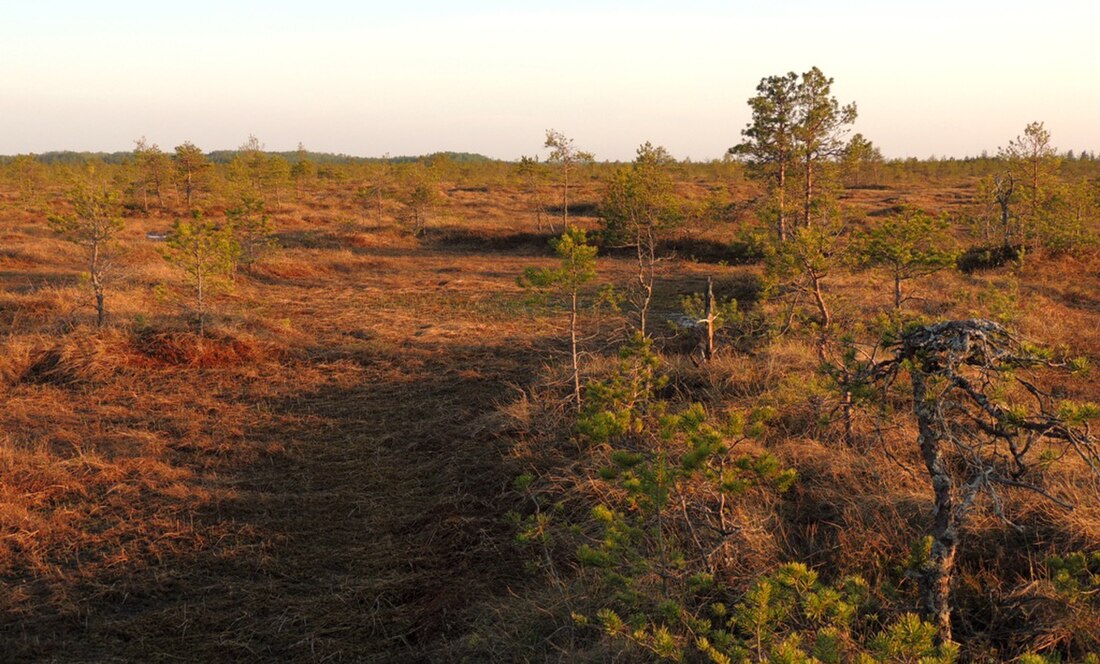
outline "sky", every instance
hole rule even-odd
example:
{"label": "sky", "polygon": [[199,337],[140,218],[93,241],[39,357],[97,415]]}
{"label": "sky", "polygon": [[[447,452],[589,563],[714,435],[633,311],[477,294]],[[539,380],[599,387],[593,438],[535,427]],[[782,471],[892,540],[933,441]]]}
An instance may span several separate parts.
{"label": "sky", "polygon": [[878,145],[887,157],[967,156],[1004,146],[1031,121],[1043,121],[1060,150],[1100,150],[1100,1],[1082,0],[829,1],[554,1],[264,1],[0,0],[0,155],[59,150],[121,151],[142,136],[168,150],[186,139],[207,150],[236,148],[253,134],[270,150],[294,150],[300,142],[311,150],[366,156],[422,154],[445,150],[475,152],[506,159],[546,153],[542,146],[546,129],[558,129],[601,160],[629,159],[644,140],[664,146],[676,157],[703,160],[721,157],[749,120],[748,99],[763,76],[818,67],[836,80],[832,91],[842,103],[856,101],[860,115],[854,128]]}

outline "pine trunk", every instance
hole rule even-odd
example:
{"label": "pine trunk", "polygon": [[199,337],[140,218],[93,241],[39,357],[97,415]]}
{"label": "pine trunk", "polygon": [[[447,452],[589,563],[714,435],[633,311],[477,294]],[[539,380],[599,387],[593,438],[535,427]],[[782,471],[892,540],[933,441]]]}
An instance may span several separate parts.
{"label": "pine trunk", "polygon": [[708,361],[712,360],[714,355],[714,342],[715,302],[712,283],[712,278],[708,276],[707,282],[706,305],[706,335],[705,358]]}
{"label": "pine trunk", "polygon": [[778,236],[780,242],[785,242],[787,238],[786,215],[785,190],[786,172],[787,164],[781,160],[779,167],[778,196]]}
{"label": "pine trunk", "polygon": [[808,154],[805,159],[805,186],[803,224],[805,228],[809,228],[811,224],[811,208],[813,192],[813,160]]}
{"label": "pine trunk", "polygon": [[562,207],[563,221],[562,232],[564,233],[568,228],[568,200],[569,178],[569,168],[567,163],[563,163],[563,174],[564,178],[563,185],[563,199]]}
{"label": "pine trunk", "polygon": [[941,643],[952,640],[951,616],[951,585],[957,548],[957,515],[951,478],[942,454],[941,438],[934,426],[936,415],[936,403],[928,398],[924,374],[915,367],[911,374],[914,397],[914,410],[919,426],[919,447],[934,490],[935,509],[932,533],[932,543],[928,562],[921,579],[921,608],[925,618],[938,628],[937,641]]}
{"label": "pine trunk", "polygon": [[102,328],[105,323],[105,296],[102,290],[97,290],[95,294],[97,313],[97,327]]}
{"label": "pine trunk", "polygon": [[581,400],[581,388],[579,376],[579,362],[577,344],[577,293],[575,287],[571,294],[570,331],[571,354],[573,375],[574,397],[577,411],[580,412],[582,403]]}

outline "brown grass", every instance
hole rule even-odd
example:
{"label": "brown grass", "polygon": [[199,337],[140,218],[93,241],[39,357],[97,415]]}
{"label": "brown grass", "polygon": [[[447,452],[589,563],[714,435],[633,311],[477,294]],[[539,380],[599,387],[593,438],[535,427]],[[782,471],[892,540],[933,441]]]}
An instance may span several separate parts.
{"label": "brown grass", "polygon": [[[109,294],[111,328],[95,332],[76,250],[43,230],[43,216],[17,207],[10,195],[0,213],[0,392],[0,659],[15,661],[449,661],[464,653],[496,660],[548,657],[539,633],[553,624],[556,593],[527,571],[504,515],[524,499],[509,487],[515,475],[533,467],[552,479],[579,520],[601,491],[569,438],[560,314],[528,302],[514,280],[527,265],[554,265],[523,194],[515,188],[447,189],[447,203],[417,239],[389,209],[381,224],[337,184],[330,184],[275,215],[283,249],[241,276],[234,291],[217,295],[210,334],[200,338],[189,328],[180,277],[161,260],[145,231],[166,229],[172,215],[129,219],[123,267]],[[755,495],[738,506],[734,519],[748,526],[728,551],[727,580],[736,588],[787,560],[803,560],[832,574],[860,572],[875,580],[889,578],[929,519],[929,494],[908,426],[900,422],[879,442],[869,415],[859,421],[860,448],[843,447],[834,427],[822,424],[816,361],[808,340],[797,330],[750,354],[725,350],[714,364],[700,368],[664,344],[674,399],[703,401],[711,410],[775,406],[781,415],[761,445],[800,471],[799,484],[781,499]],[[1077,467],[1056,478],[1057,492],[1084,505],[1068,515],[1028,495],[1009,497],[1027,536],[1014,536],[993,519],[976,524],[963,553],[963,611],[993,617],[1008,632],[1035,614],[1034,634],[997,637],[1000,646],[1058,645],[1074,627],[1028,569],[1049,552],[1100,546],[1096,485]],[[1100,359],[1096,262],[1059,258],[1023,270],[1018,328],[1034,339]],[[1003,271],[971,277],[946,272],[908,286],[924,298],[913,305],[931,317],[958,317],[989,313],[978,293],[1004,287],[1011,276]],[[752,281],[760,267],[723,265],[703,258],[671,261],[662,268],[657,318],[674,312],[678,296],[697,289],[711,275],[737,289]],[[851,190],[847,202],[871,214],[905,203],[950,212],[969,199],[965,181],[901,189]],[[889,305],[888,284],[876,273],[838,274],[828,283],[841,323],[874,316]],[[625,320],[614,316],[585,322],[602,336],[586,344],[586,377],[608,371]],[[632,272],[629,257],[602,261],[602,280],[627,285]],[[1091,376],[1073,384],[1073,398],[1100,400],[1100,379]],[[585,182],[574,200],[596,201],[599,186]],[[736,229],[718,227],[706,237],[728,241]],[[685,189],[700,197],[715,183],[695,183]]]}

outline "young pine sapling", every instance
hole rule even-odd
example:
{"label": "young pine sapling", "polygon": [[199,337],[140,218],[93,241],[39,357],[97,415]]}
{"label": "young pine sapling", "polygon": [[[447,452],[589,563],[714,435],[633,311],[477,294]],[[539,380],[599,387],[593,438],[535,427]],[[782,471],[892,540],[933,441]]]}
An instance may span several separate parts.
{"label": "young pine sapling", "polygon": [[247,272],[265,254],[278,246],[274,237],[274,229],[271,218],[262,199],[254,195],[246,193],[241,196],[237,206],[226,211],[229,224],[240,249],[240,261]]}
{"label": "young pine sapling", "polygon": [[930,275],[955,265],[957,254],[947,219],[935,218],[919,211],[910,210],[898,216],[891,217],[862,235],[857,242],[858,260],[865,265],[879,267],[887,271],[893,281],[893,305],[895,313],[900,313],[903,302],[913,298],[902,293],[903,282]]}
{"label": "young pine sapling", "polygon": [[207,296],[212,288],[224,285],[240,255],[240,247],[229,225],[219,227],[204,219],[201,212],[193,211],[191,220],[177,220],[167,238],[167,249],[163,254],[166,260],[180,268],[185,274],[188,284],[193,289],[200,336],[204,334],[207,309]]}
{"label": "young pine sapling", "polygon": [[72,208],[71,212],[51,214],[48,218],[49,226],[68,240],[80,246],[85,252],[85,259],[88,270],[86,275],[94,296],[97,315],[97,327],[103,327],[106,319],[106,308],[105,301],[106,285],[112,267],[111,258],[117,236],[124,226],[120,196],[118,192],[97,187],[88,183],[82,183],[69,192],[68,200]]}
{"label": "young pine sapling", "polygon": [[546,132],[544,147],[552,149],[548,157],[548,162],[560,164],[562,173],[562,228],[563,232],[569,229],[568,212],[570,177],[573,170],[580,164],[592,162],[594,158],[591,153],[578,150],[574,144],[574,140],[555,130],[549,128]]}
{"label": "young pine sapling", "polygon": [[578,347],[578,324],[579,294],[582,287],[596,278],[596,261],[597,247],[588,245],[585,231],[575,228],[569,228],[558,238],[551,241],[551,245],[561,262],[560,267],[556,269],[527,268],[520,280],[522,286],[555,290],[567,299],[570,313],[569,320],[569,330],[573,391],[573,395],[577,411],[581,409],[582,402]]}

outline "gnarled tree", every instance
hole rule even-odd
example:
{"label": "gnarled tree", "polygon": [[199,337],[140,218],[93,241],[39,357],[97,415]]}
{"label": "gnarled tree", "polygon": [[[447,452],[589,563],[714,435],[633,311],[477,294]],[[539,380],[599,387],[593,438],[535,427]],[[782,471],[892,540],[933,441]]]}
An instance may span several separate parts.
{"label": "gnarled tree", "polygon": [[1042,461],[1076,455],[1095,473],[1100,473],[1100,450],[1090,436],[1086,418],[1096,416],[1096,408],[1066,403],[1055,405],[1052,396],[1018,372],[1023,369],[1052,364],[1041,354],[1011,335],[1003,326],[984,319],[948,321],[913,329],[902,336],[893,358],[874,367],[880,378],[890,382],[904,369],[908,372],[912,389],[913,409],[919,430],[917,443],[934,493],[933,519],[927,556],[920,570],[922,611],[938,627],[940,640],[952,640],[951,591],[957,553],[964,527],[984,504],[1003,520],[1003,492],[1028,490],[1068,509],[1073,505],[1044,488]]}

